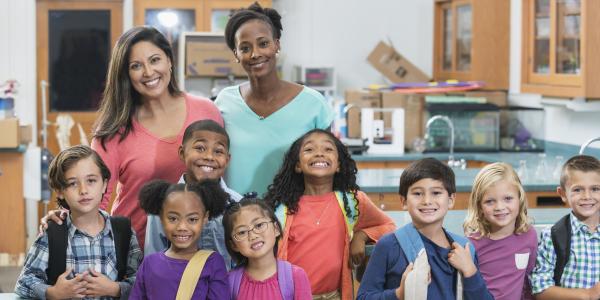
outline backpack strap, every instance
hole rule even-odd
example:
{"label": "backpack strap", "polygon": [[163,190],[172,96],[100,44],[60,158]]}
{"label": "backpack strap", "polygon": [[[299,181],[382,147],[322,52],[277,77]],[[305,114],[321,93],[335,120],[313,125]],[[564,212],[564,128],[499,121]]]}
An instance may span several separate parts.
{"label": "backpack strap", "polygon": [[48,278],[48,282],[50,285],[54,285],[61,274],[65,272],[66,268],[66,256],[68,241],[68,233],[66,221],[59,225],[52,220],[48,220],[48,227],[46,232],[48,236],[48,267],[46,270],[46,274]]}
{"label": "backpack strap", "polygon": [[412,223],[409,223],[394,232],[395,237],[400,245],[402,250],[406,256],[409,263],[414,262],[422,248],[424,250],[424,244],[420,237],[418,232]]}
{"label": "backpack strap", "polygon": [[[349,192],[344,193],[339,191],[335,191],[335,195],[341,210],[343,213],[345,218],[348,231],[351,240],[352,239],[353,233],[353,228],[355,224],[355,220],[354,216],[357,216],[356,210],[357,202],[358,202],[353,193]],[[349,216],[344,207],[343,195],[345,194],[349,202],[348,205],[352,214]]]}
{"label": "backpack strap", "polygon": [[[476,251],[472,242],[470,244],[468,239],[462,236],[460,236],[451,232],[445,231],[450,237],[453,241],[450,242],[457,242],[460,246],[465,247],[467,243],[468,243],[472,261],[475,263],[476,255]],[[464,299],[463,278],[462,274],[459,272],[457,272],[456,293],[456,300],[460,300]]]}
{"label": "backpack strap", "polygon": [[228,278],[231,295],[231,300],[236,300],[239,293],[239,290],[244,269],[243,267],[239,267],[232,270],[228,273]]}
{"label": "backpack strap", "polygon": [[556,254],[556,261],[553,278],[555,286],[561,286],[560,280],[561,280],[564,269],[569,259],[571,243],[571,232],[570,213],[562,218],[556,223],[551,227],[551,237],[553,244],[554,250]]}
{"label": "backpack strap", "polygon": [[292,264],[286,261],[281,260],[277,260],[277,265],[278,281],[283,300],[294,300],[294,296],[295,292],[294,287],[294,282],[292,270]]}
{"label": "backpack strap", "polygon": [[288,210],[286,205],[282,204],[280,204],[275,210],[275,214],[282,227],[282,230],[285,230],[285,226],[287,217]]}
{"label": "backpack strap", "polygon": [[131,227],[131,223],[129,218],[120,216],[111,216],[110,219],[115,247],[116,252],[117,266],[118,275],[117,280],[120,281],[124,279],[126,275],[126,272],[130,242],[132,234]]}
{"label": "backpack strap", "polygon": [[[424,244],[418,232],[412,223],[409,223],[394,232],[396,238],[409,262],[415,263],[416,259],[424,249]],[[449,235],[451,239],[459,244],[463,247],[468,243],[468,239],[450,232],[446,231]],[[457,292],[456,299],[463,299],[462,277],[459,271],[457,276],[457,286],[456,290]],[[475,262],[476,253],[473,244],[469,242],[469,246],[472,260]]]}
{"label": "backpack strap", "polygon": [[201,274],[204,266],[208,258],[214,251],[204,250],[198,250],[194,255],[188,262],[181,278],[177,293],[176,300],[191,300]]}
{"label": "backpack strap", "polygon": [[473,244],[469,242],[469,241],[466,237],[458,235],[448,231],[446,231],[453,240],[455,242],[456,242],[463,247],[468,243],[469,243],[469,248],[471,256],[473,262],[475,262],[476,256],[476,250]]}

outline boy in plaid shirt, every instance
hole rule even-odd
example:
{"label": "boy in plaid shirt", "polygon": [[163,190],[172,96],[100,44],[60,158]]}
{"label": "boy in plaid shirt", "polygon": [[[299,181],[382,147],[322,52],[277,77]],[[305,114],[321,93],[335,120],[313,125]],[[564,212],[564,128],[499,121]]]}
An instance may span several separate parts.
{"label": "boy in plaid shirt", "polygon": [[115,243],[115,226],[111,226],[111,219],[106,212],[99,210],[99,205],[110,177],[110,172],[98,154],[88,146],[79,145],[63,150],[52,162],[49,169],[49,185],[56,192],[59,205],[70,210],[70,214],[65,221],[67,238],[65,272],[54,278],[49,267],[49,237],[48,230],[39,236],[30,249],[14,290],[20,297],[41,299],[90,298],[108,299],[117,298],[126,299],[135,280],[135,275],[142,257],[142,253],[137,242],[136,235],[130,227],[125,229],[131,231],[126,263],[121,280],[117,280],[119,274]]}
{"label": "boy in plaid shirt", "polygon": [[594,157],[583,155],[578,155],[568,160],[562,168],[560,184],[557,190],[564,202],[569,204],[573,212],[569,213],[570,235],[570,247],[568,257],[559,281],[555,282],[554,275],[557,259],[550,228],[545,229],[542,233],[538,246],[537,263],[531,276],[532,290],[538,300],[551,299],[600,299],[600,234],[598,227],[600,220],[600,161]]}

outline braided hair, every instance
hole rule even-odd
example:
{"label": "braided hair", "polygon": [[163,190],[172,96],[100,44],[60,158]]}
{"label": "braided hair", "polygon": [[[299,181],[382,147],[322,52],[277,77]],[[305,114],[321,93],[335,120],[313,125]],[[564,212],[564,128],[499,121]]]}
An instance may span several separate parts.
{"label": "braided hair", "polygon": [[301,147],[307,137],[313,134],[325,134],[332,140],[337,150],[339,162],[339,171],[334,174],[332,190],[337,191],[341,191],[343,195],[344,210],[347,216],[350,216],[356,220],[359,214],[357,201],[355,205],[356,214],[354,216],[349,206],[349,201],[347,196],[347,192],[351,192],[356,200],[359,187],[356,182],[357,167],[355,162],[351,157],[347,149],[340,140],[329,131],[321,129],[313,129],[297,139],[286,153],[283,160],[283,164],[269,187],[265,196],[265,200],[275,210],[280,205],[285,205],[288,209],[288,214],[295,214],[298,209],[298,205],[300,198],[304,193],[305,186],[304,175],[295,171],[295,168],[299,161]]}

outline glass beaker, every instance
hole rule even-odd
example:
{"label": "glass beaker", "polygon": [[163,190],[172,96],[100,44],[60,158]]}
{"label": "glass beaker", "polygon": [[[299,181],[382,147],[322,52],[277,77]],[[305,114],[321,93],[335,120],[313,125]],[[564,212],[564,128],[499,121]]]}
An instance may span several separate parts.
{"label": "glass beaker", "polygon": [[527,179],[528,181],[528,171],[527,167],[526,160],[520,160],[519,162],[519,166],[517,170],[517,174],[519,177],[521,181],[521,183],[524,183]]}
{"label": "glass beaker", "polygon": [[541,181],[544,182],[549,180],[548,164],[546,158],[546,154],[541,152],[538,156],[538,162],[537,167],[535,173],[535,180]]}
{"label": "glass beaker", "polygon": [[552,173],[552,178],[554,182],[559,182],[562,170],[563,160],[564,160],[563,156],[558,155],[555,158],[554,164],[555,163],[554,169]]}

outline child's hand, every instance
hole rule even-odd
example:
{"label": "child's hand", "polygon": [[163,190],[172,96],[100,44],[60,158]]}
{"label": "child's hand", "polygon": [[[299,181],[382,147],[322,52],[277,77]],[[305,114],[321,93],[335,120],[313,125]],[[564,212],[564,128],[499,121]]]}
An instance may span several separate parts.
{"label": "child's hand", "polygon": [[50,210],[47,215],[46,215],[40,220],[40,224],[38,230],[38,235],[42,235],[47,228],[48,226],[48,220],[51,220],[60,225],[61,225],[63,221],[68,215],[69,211],[67,210]]}
{"label": "child's hand", "polygon": [[369,239],[367,235],[363,231],[355,232],[350,246],[350,256],[351,262],[354,266],[358,266],[364,260],[365,256],[365,247],[366,243]]}
{"label": "child's hand", "polygon": [[404,298],[405,282],[408,275],[413,269],[413,263],[410,263],[406,268],[403,274],[402,273],[401,281],[399,286],[395,291],[396,298],[400,300],[403,300]]}
{"label": "child's hand", "polygon": [[96,271],[90,268],[88,276],[83,277],[87,284],[86,296],[91,297],[111,296],[112,297],[120,297],[120,287],[118,283],[111,280],[103,274]]}
{"label": "child's hand", "polygon": [[448,255],[448,260],[451,265],[455,268],[460,271],[465,278],[468,278],[474,275],[478,271],[471,257],[469,243],[465,244],[464,248],[454,241],[452,244],[452,249]]}
{"label": "child's hand", "polygon": [[72,273],[72,268],[67,268],[65,272],[58,277],[55,285],[48,288],[45,296],[49,299],[63,299],[78,298],[82,298],[86,296],[86,288],[87,282],[83,278],[87,275],[87,271],[82,274],[77,274],[73,279],[66,279]]}
{"label": "child's hand", "polygon": [[600,299],[600,282],[597,282],[594,286],[588,289],[589,293],[590,299]]}

